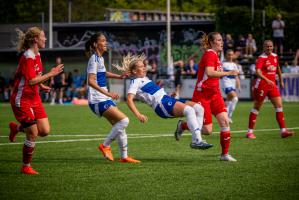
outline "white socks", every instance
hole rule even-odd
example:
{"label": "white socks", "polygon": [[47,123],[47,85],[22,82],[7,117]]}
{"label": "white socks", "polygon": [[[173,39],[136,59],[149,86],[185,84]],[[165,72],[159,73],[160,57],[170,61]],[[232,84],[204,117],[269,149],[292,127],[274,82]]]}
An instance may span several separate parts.
{"label": "white socks", "polygon": [[200,131],[202,129],[204,116],[204,108],[199,104],[195,104],[193,107],[193,108],[195,111],[197,120],[199,127]]}
{"label": "white socks", "polygon": [[113,126],[110,132],[107,137],[103,143],[103,145],[107,147],[110,146],[111,142],[116,139],[116,138],[119,134],[123,134],[123,131],[125,135],[126,134],[124,130],[126,130],[124,129],[128,126],[129,122],[129,119],[127,118],[125,118],[119,121],[115,124]]}
{"label": "white socks", "polygon": [[227,105],[228,113],[229,118],[232,118],[233,113],[235,109],[236,105],[238,101],[238,97],[233,97],[233,99],[229,101],[228,101]]}
{"label": "white socks", "polygon": [[188,106],[187,105],[184,109],[183,113],[186,118],[187,122],[187,124],[189,128],[192,133],[192,142],[194,143],[198,143],[202,141],[201,132],[201,130],[197,121],[197,120],[196,116],[195,111],[192,107]]}
{"label": "white socks", "polygon": [[127,152],[128,148],[127,135],[124,129],[117,137],[120,151],[121,157],[122,158],[127,158],[128,156]]}

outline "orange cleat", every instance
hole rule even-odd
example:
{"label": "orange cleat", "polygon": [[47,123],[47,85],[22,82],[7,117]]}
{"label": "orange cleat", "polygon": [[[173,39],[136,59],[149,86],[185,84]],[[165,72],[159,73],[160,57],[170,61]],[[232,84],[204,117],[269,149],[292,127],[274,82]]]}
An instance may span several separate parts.
{"label": "orange cleat", "polygon": [[286,138],[293,135],[295,132],[291,130],[286,130],[285,132],[281,133],[281,138]]}
{"label": "orange cleat", "polygon": [[15,142],[16,140],[16,136],[18,132],[18,125],[16,123],[12,122],[10,122],[9,125],[10,132],[9,137],[9,141],[11,142]]}
{"label": "orange cleat", "polygon": [[106,147],[102,144],[99,144],[101,145],[97,148],[102,152],[103,155],[107,160],[114,161],[113,155],[112,154],[111,149],[110,147]]}
{"label": "orange cleat", "polygon": [[252,139],[256,139],[256,136],[252,133],[247,133],[246,136],[246,138]]}
{"label": "orange cleat", "polygon": [[141,161],[133,159],[132,157],[128,157],[124,158],[121,158],[119,161],[123,163],[141,163]]}
{"label": "orange cleat", "polygon": [[39,174],[37,171],[33,170],[34,169],[30,166],[22,166],[21,171],[21,173],[31,175],[35,175]]}

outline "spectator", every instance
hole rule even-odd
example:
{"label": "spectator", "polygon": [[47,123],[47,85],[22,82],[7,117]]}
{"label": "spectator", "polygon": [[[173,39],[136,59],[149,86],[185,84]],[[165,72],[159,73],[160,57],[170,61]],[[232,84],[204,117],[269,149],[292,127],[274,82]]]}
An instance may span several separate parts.
{"label": "spectator", "polygon": [[234,41],[231,35],[232,34],[226,34],[226,36],[224,42],[224,47],[223,51],[225,52],[229,49],[234,50]]}
{"label": "spectator", "polygon": [[299,67],[295,60],[293,60],[292,65],[290,67],[290,73],[299,73]]}
{"label": "spectator", "polygon": [[237,59],[234,59],[234,61],[236,64],[239,72],[239,76],[240,80],[244,80],[245,78],[245,77],[242,65],[239,63]]}
{"label": "spectator", "polygon": [[283,54],[283,44],[284,32],[285,24],[282,18],[281,14],[277,14],[276,18],[277,19],[273,20],[272,25],[273,35],[274,45],[275,53],[278,53],[278,49],[279,47],[280,56],[284,55]]}
{"label": "spectator", "polygon": [[73,98],[76,97],[80,98],[84,98],[86,91],[86,86],[85,81],[82,75],[80,74],[78,69],[75,69],[74,72],[73,80],[74,94]]}
{"label": "spectator", "polygon": [[147,59],[145,60],[144,61],[144,65],[146,66],[147,74],[148,77],[151,81],[152,79],[154,83],[155,82],[157,78],[157,66],[156,61],[152,61],[152,62],[153,63],[149,64]]}
{"label": "spectator", "polygon": [[240,55],[242,58],[245,52],[246,44],[246,40],[245,38],[241,33],[238,37],[238,39],[236,43],[236,54],[238,51]]}
{"label": "spectator", "polygon": [[182,85],[182,74],[185,74],[184,67],[184,63],[181,59],[180,61],[174,62],[175,70],[175,78],[174,82],[175,86],[175,98],[178,99],[180,98],[180,93]]}
{"label": "spectator", "polygon": [[248,36],[246,40],[245,57],[253,57],[253,55],[257,50],[256,42],[255,39],[254,39],[252,34],[248,34]]}
{"label": "spectator", "polygon": [[198,64],[195,63],[193,58],[191,58],[190,60],[189,58],[188,64],[185,68],[186,73],[192,75],[192,77],[196,77],[197,72],[198,68]]}
{"label": "spectator", "polygon": [[[55,102],[58,95],[59,104],[63,105],[63,98],[65,82],[65,73],[63,72],[56,76],[51,78],[51,80],[50,84],[53,89],[51,95],[51,101],[50,105],[55,105]],[[58,57],[56,59],[56,65],[58,65],[62,63],[61,59],[62,58]]]}
{"label": "spectator", "polygon": [[66,82],[65,89],[66,101],[69,102],[72,100],[74,90],[73,85],[73,79],[72,72],[68,72],[66,75],[66,79],[65,77]]}
{"label": "spectator", "polygon": [[291,67],[288,62],[289,61],[285,61],[284,65],[282,67],[282,72],[285,73],[290,73],[290,69]]}

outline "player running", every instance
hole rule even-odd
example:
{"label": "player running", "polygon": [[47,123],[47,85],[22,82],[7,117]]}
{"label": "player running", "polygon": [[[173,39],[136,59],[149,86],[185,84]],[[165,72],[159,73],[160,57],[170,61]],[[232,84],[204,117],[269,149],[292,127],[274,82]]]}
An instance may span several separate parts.
{"label": "player running", "polygon": [[25,132],[26,136],[23,148],[23,165],[21,169],[21,173],[28,174],[39,174],[31,166],[31,162],[35,147],[35,143],[37,136],[43,137],[48,135],[50,131],[50,127],[47,115],[44,109],[39,93],[39,88],[50,93],[51,88],[42,83],[49,79],[61,73],[63,69],[63,64],[60,64],[53,68],[47,74],[42,74],[43,67],[40,56],[39,49],[45,48],[46,37],[44,31],[37,27],[32,27],[27,30],[25,34],[21,31],[17,29],[18,37],[18,51],[24,51],[20,59],[14,79],[14,88],[10,100],[11,106],[16,119],[20,123],[19,125],[11,121],[9,125],[10,130],[9,139],[13,143],[16,139],[17,132]]}
{"label": "player running", "polygon": [[256,74],[258,78],[255,81],[253,85],[253,100],[254,98],[253,107],[249,116],[248,133],[247,131],[246,137],[250,139],[255,139],[256,137],[253,132],[253,131],[257,116],[263,104],[265,97],[268,97],[275,109],[276,113],[276,119],[280,127],[280,132],[282,139],[293,135],[294,132],[286,129],[285,121],[283,112],[282,101],[278,87],[276,84],[276,74],[278,74],[280,85],[283,89],[284,85],[281,75],[281,69],[280,71],[278,56],[273,53],[273,42],[270,40],[265,40],[263,45],[264,51],[258,58],[256,62]]}
{"label": "player running", "polygon": [[117,108],[115,103],[111,99],[116,100],[120,97],[118,94],[113,92],[109,92],[106,85],[106,77],[111,78],[122,79],[126,76],[116,74],[106,71],[104,63],[104,59],[102,56],[107,49],[107,44],[106,37],[101,33],[97,33],[92,35],[89,41],[86,42],[85,46],[87,54],[91,55],[88,62],[87,71],[88,97],[89,107],[98,117],[102,116],[106,118],[113,127],[107,137],[102,144],[100,144],[98,148],[103,154],[106,159],[110,161],[114,161],[113,154],[112,154],[110,145],[113,140],[117,139],[119,146],[121,157],[120,162],[136,163],[140,163],[140,161],[128,156],[127,150],[128,150],[127,134],[125,128],[129,125],[129,120],[127,116]]}
{"label": "player running", "polygon": [[[204,110],[204,120],[203,133],[208,134],[212,134],[212,114],[215,116],[221,129],[220,134],[220,143],[222,148],[222,152],[220,158],[221,161],[236,161],[229,153],[230,139],[230,135],[229,118],[228,118],[226,106],[222,97],[219,86],[219,78],[225,76],[238,76],[238,71],[234,70],[225,72],[221,67],[221,64],[218,55],[223,49],[223,41],[221,35],[217,32],[212,32],[207,35],[204,35],[202,39],[202,45],[206,50],[203,55],[200,61],[199,66],[197,80],[193,95],[192,101],[199,103],[203,106]],[[191,128],[185,122],[179,121],[177,130],[175,132],[176,138],[180,137],[184,130]]]}
{"label": "player running", "polygon": [[189,126],[192,133],[192,141],[189,147],[196,149],[207,149],[212,147],[214,145],[209,144],[202,140],[201,133],[202,126],[203,120],[203,114],[204,110],[200,105],[193,102],[189,101],[185,103],[179,101],[174,98],[167,95],[163,88],[161,88],[146,76],[146,66],[144,65],[145,55],[137,56],[131,56],[129,53],[123,60],[122,67],[118,66],[114,66],[119,70],[131,75],[131,81],[129,86],[127,100],[127,104],[130,109],[138,119],[140,122],[144,123],[148,120],[147,116],[141,113],[137,108],[133,100],[135,97],[140,100],[152,107],[157,115],[161,117],[161,118],[186,117],[188,126]]}

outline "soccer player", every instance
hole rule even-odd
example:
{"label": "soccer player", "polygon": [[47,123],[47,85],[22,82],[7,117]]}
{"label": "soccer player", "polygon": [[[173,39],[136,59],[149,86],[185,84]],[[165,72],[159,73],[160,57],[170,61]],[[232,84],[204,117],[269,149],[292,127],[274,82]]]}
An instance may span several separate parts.
{"label": "soccer player", "polygon": [[136,56],[128,54],[123,59],[122,67],[118,66],[114,66],[118,69],[130,75],[131,77],[131,81],[129,86],[127,100],[127,104],[130,109],[134,114],[140,122],[144,123],[148,120],[147,116],[141,113],[138,109],[133,101],[135,97],[140,100],[152,107],[157,115],[161,117],[161,118],[186,117],[188,125],[192,133],[192,141],[189,147],[196,149],[208,149],[214,145],[209,144],[202,140],[201,134],[201,130],[203,121],[203,109],[200,105],[190,101],[185,103],[179,101],[174,98],[167,95],[163,88],[161,88],[146,76],[146,67],[143,62],[145,58],[145,55]]}
{"label": "soccer player", "polygon": [[46,37],[44,31],[37,27],[32,27],[27,30],[25,34],[21,31],[17,29],[18,37],[18,50],[24,52],[19,61],[19,62],[14,79],[14,88],[11,96],[10,101],[15,118],[19,121],[19,125],[11,121],[9,125],[10,130],[9,139],[13,143],[16,139],[17,132],[25,132],[26,136],[23,148],[23,165],[21,169],[21,173],[28,174],[39,174],[31,166],[32,157],[35,147],[35,143],[37,136],[43,137],[49,135],[50,127],[47,115],[45,112],[39,93],[39,88],[47,92],[50,92],[51,88],[43,84],[44,81],[61,73],[63,69],[63,64],[60,64],[53,68],[47,74],[42,74],[43,68],[39,51],[40,48],[45,48]]}
{"label": "soccer player", "polygon": [[87,68],[88,99],[90,109],[99,117],[103,116],[108,120],[113,127],[107,137],[102,144],[100,144],[98,148],[102,153],[105,158],[110,161],[114,161],[113,154],[112,154],[110,145],[113,140],[117,139],[118,141],[121,157],[120,162],[136,163],[140,163],[140,161],[128,156],[127,150],[128,148],[127,136],[125,128],[129,125],[129,120],[127,116],[117,108],[115,103],[111,99],[116,100],[120,97],[118,94],[113,92],[109,92],[106,85],[106,77],[110,78],[123,79],[126,75],[120,75],[112,73],[107,71],[104,64],[104,60],[102,56],[107,49],[107,41],[105,36],[101,33],[96,33],[86,42],[85,46],[87,54],[92,56],[90,56]]}
{"label": "soccer player", "polygon": [[[227,96],[226,100],[226,104],[228,111],[229,122],[231,123],[233,122],[232,117],[234,111],[237,103],[238,102],[238,98],[237,94],[236,89],[240,89],[240,80],[238,76],[234,76],[230,75],[231,76],[225,76],[221,78],[221,79],[223,90]],[[233,61],[234,57],[234,51],[229,49],[226,53],[226,60],[222,62],[222,65],[223,71],[227,72],[230,71],[235,70],[233,71],[238,71],[238,67],[236,63]]]}
{"label": "soccer player", "polygon": [[270,100],[274,107],[276,111],[276,119],[280,127],[280,132],[282,139],[293,135],[293,131],[286,129],[285,121],[283,112],[282,101],[279,90],[276,84],[276,74],[278,74],[280,85],[283,89],[284,85],[281,75],[281,69],[280,71],[278,56],[273,53],[273,42],[270,40],[265,40],[263,45],[264,51],[258,58],[256,62],[256,74],[258,78],[255,81],[253,85],[253,100],[254,98],[253,107],[249,116],[248,133],[247,131],[246,137],[250,139],[255,139],[256,137],[253,132],[253,131],[257,116],[261,108],[266,97]]}
{"label": "soccer player", "polygon": [[[203,134],[212,134],[212,114],[215,116],[221,129],[220,134],[220,143],[222,148],[222,152],[220,158],[221,161],[237,161],[229,153],[230,139],[230,135],[229,118],[228,118],[226,106],[220,92],[219,83],[219,78],[226,76],[234,76],[238,75],[238,71],[234,70],[228,71],[223,71],[218,55],[222,51],[223,47],[223,41],[220,33],[216,32],[212,32],[207,35],[204,35],[202,39],[202,45],[206,50],[203,55],[200,61],[199,66],[197,80],[192,99],[193,102],[199,103],[203,106],[204,110],[204,119]],[[190,128],[185,122],[179,121],[177,130],[175,132],[176,135],[181,135],[185,129],[186,130]]]}

